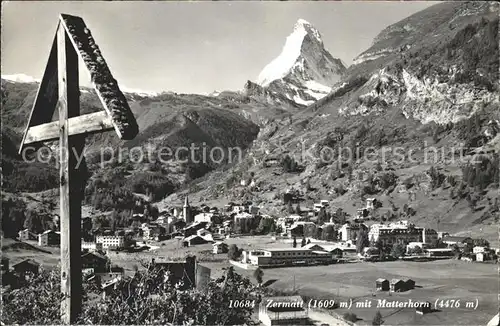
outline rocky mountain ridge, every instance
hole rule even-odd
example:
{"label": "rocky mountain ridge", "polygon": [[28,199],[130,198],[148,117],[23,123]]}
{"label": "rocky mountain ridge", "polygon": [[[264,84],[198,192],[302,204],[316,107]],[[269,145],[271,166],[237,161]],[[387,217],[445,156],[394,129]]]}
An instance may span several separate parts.
{"label": "rocky mountain ridge", "polygon": [[325,48],[319,31],[307,21],[299,19],[295,25],[293,31],[288,37],[280,55],[268,64],[261,72],[256,83],[266,90],[272,97],[277,95],[283,96],[301,106],[306,106],[311,104],[328,94],[331,90],[331,86],[337,82],[346,68],[340,59],[334,58]]}
{"label": "rocky mountain ridge", "polygon": [[[286,214],[282,205],[282,194],[288,190],[299,191],[305,202],[300,205],[310,207],[316,199],[329,199],[332,205],[353,214],[366,196],[373,196],[383,200],[382,214],[392,214],[406,204],[417,212],[413,220],[435,228],[435,217],[440,216],[442,225],[452,232],[459,232],[467,228],[474,230],[499,220],[498,207],[492,204],[498,195],[498,154],[500,150],[500,123],[498,68],[498,3],[449,2],[433,6],[385,29],[345,72],[327,95],[295,113],[287,120],[272,123],[262,128],[243,162],[224,173],[213,172],[185,189],[195,201],[229,201],[252,200],[273,214]],[[491,181],[485,182],[479,192],[470,187],[478,175],[489,174]],[[384,150],[390,150],[383,159],[369,161],[363,153],[368,147],[380,157]],[[429,146],[445,153],[431,163],[427,158]],[[483,167],[475,166],[470,153],[485,153]],[[450,159],[461,145],[468,154],[460,161]],[[239,186],[238,182],[253,174],[254,188]],[[342,150],[360,154],[347,160],[338,155]],[[289,94],[289,89],[274,89],[278,96]],[[171,195],[164,203],[176,202],[178,195]],[[331,159],[322,159],[321,153],[330,153]],[[396,149],[403,152],[403,161],[399,160]],[[376,186],[388,182],[392,185],[387,188]],[[476,169],[473,175],[469,175],[471,169]],[[495,239],[495,232],[488,235]]]}

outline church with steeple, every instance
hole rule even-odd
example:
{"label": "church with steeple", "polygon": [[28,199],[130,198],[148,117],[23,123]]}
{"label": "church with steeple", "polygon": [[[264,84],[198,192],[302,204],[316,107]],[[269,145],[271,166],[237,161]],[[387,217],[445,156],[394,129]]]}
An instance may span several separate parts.
{"label": "church with steeple", "polygon": [[183,209],[183,217],[187,225],[193,222],[193,216],[191,208],[189,202],[188,195],[186,195],[184,204]]}

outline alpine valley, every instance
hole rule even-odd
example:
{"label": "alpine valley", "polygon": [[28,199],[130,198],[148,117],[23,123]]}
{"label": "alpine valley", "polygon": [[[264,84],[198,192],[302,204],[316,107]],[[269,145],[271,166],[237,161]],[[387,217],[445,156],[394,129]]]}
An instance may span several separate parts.
{"label": "alpine valley", "polygon": [[[446,2],[432,6],[382,30],[368,49],[358,55],[349,67],[326,50],[319,30],[302,18],[293,26],[280,54],[266,66],[256,80],[249,80],[240,90],[215,92],[210,95],[163,93],[127,92],[126,96],[138,122],[140,133],[134,140],[122,142],[110,133],[88,137],[86,159],[89,176],[86,193],[84,214],[92,209],[106,214],[113,224],[126,224],[137,202],[162,210],[180,204],[187,193],[192,202],[219,204],[230,202],[251,201],[271,215],[280,216],[289,213],[282,199],[286,192],[299,198],[301,207],[309,207],[321,199],[329,200],[331,206],[351,215],[371,196],[381,202],[373,220],[395,220],[403,218],[427,227],[446,230],[457,235],[477,235],[498,247],[500,142],[498,2]],[[4,236],[13,238],[29,218],[42,229],[57,222],[58,202],[58,171],[54,163],[24,163],[17,151],[39,83],[28,75],[2,76],[2,211]],[[121,163],[114,161],[101,168],[99,150],[105,146],[130,148],[139,146],[145,150],[154,151],[166,146],[173,148],[192,145],[200,147],[242,148],[242,160],[198,163],[194,161],[183,163],[173,159],[163,163],[152,160],[138,164],[129,158]],[[100,103],[93,89],[81,88],[82,111],[86,113],[100,110]],[[354,154],[349,161],[341,149],[348,149]]]}

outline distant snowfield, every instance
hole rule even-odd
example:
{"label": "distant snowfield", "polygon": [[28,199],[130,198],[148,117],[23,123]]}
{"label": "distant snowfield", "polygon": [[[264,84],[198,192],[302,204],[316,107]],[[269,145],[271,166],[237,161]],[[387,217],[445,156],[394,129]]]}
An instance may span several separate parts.
{"label": "distant snowfield", "polygon": [[[31,76],[24,74],[13,74],[9,75],[1,75],[1,78],[8,81],[20,83],[39,83],[40,79],[35,78]],[[158,96],[161,92],[150,91],[139,89],[133,88],[129,88],[125,86],[119,85],[122,92],[141,95],[144,96]],[[81,92],[84,93],[89,93],[88,89],[82,89]],[[91,85],[85,86],[87,85],[81,85],[86,88],[91,88]]]}
{"label": "distant snowfield", "polygon": [[24,74],[12,74],[10,75],[1,75],[1,78],[10,81],[24,83],[31,83],[40,82],[40,79],[37,79],[31,76]]}

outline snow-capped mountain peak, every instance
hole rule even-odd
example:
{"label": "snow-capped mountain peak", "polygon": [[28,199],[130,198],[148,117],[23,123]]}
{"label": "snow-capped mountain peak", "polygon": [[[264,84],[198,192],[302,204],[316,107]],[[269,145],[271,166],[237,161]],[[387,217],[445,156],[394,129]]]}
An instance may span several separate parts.
{"label": "snow-capped mountain peak", "polygon": [[318,42],[323,43],[321,36],[318,30],[311,24],[307,21],[303,19],[298,19],[294,27],[294,30],[304,30],[309,33],[310,33],[315,37]]}
{"label": "snow-capped mountain peak", "polygon": [[270,62],[262,71],[259,75],[257,82],[260,85],[264,87],[269,85],[273,81],[285,77],[290,71],[301,55],[304,39],[310,32],[318,42],[322,43],[322,41],[319,32],[308,22],[300,18],[294,26],[294,30],[287,38],[284,46],[280,55]]}
{"label": "snow-capped mountain peak", "polygon": [[13,74],[9,75],[1,75],[1,77],[2,79],[14,82],[23,83],[32,83],[39,82],[39,79],[35,79],[34,77],[24,74]]}
{"label": "snow-capped mountain peak", "polygon": [[259,75],[257,80],[257,84],[285,96],[296,103],[302,105],[308,105],[323,97],[330,91],[330,87],[338,81],[341,74],[345,71],[345,67],[339,59],[334,58],[324,47],[320,33],[314,26],[304,19],[299,19],[295,24],[292,32],[287,38],[284,46],[280,54],[266,66]]}

